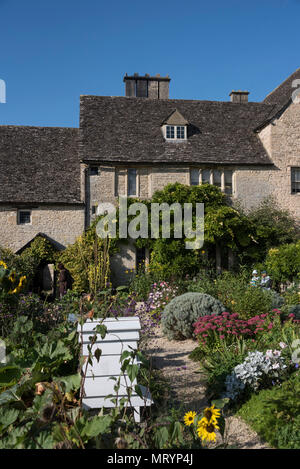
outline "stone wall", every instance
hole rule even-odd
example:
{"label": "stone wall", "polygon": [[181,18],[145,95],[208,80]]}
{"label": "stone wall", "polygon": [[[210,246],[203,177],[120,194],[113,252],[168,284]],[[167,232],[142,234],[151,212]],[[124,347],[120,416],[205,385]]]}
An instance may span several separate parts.
{"label": "stone wall", "polygon": [[82,206],[40,206],[31,209],[31,224],[17,225],[17,208],[6,207],[0,207],[0,245],[9,248],[15,252],[20,249],[39,233],[45,234],[56,242],[58,248],[63,248],[74,242],[76,238],[82,234],[84,230],[84,210]]}
{"label": "stone wall", "polygon": [[275,166],[266,168],[258,167],[252,167],[236,168],[235,173],[235,190],[234,197],[239,200],[246,209],[250,209],[256,206],[266,197],[273,196],[281,208],[289,211],[294,217],[300,221],[300,193],[291,194],[291,167],[300,167],[300,104],[291,104],[285,111],[259,132],[258,136],[263,144],[271,159]]}

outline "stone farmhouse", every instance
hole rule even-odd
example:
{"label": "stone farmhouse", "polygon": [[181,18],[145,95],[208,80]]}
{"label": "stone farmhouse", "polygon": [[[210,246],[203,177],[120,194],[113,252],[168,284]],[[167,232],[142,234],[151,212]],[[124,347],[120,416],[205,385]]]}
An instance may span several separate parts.
{"label": "stone farmhouse", "polygon": [[[172,182],[194,185],[208,183],[218,186],[234,201],[238,201],[247,209],[257,205],[268,196],[274,196],[281,207],[290,211],[300,221],[300,105],[296,93],[300,85],[300,68],[260,102],[248,102],[248,91],[231,91],[229,102],[169,99],[170,77],[125,75],[125,97],[92,96],[84,95],[80,97],[80,129],[70,128],[16,126],[0,126],[0,244],[18,253],[41,232],[62,249],[78,237],[97,214],[99,203],[115,202],[120,195],[148,198],[157,190]],[[138,252],[132,243],[116,257],[118,277],[121,282],[125,269],[132,268],[146,256],[146,252]]]}

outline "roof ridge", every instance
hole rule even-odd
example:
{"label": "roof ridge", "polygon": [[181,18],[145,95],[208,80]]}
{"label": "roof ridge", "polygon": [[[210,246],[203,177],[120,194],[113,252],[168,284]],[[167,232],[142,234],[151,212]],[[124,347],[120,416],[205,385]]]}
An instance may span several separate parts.
{"label": "roof ridge", "polygon": [[[300,72],[300,67],[299,67],[291,74],[282,82],[275,88],[269,93],[266,96],[262,102],[264,103],[267,99],[273,95],[281,89],[290,81],[293,76]],[[288,100],[287,101],[288,103]]]}
{"label": "roof ridge", "polygon": [[71,130],[79,130],[79,127],[74,127],[48,126],[41,126],[23,125],[5,124],[0,124],[0,129],[3,128],[18,128],[37,129],[52,129]]}

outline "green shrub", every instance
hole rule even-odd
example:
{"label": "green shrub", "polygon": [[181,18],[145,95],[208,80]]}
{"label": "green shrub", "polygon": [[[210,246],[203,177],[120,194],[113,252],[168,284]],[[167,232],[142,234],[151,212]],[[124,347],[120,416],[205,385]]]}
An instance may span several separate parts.
{"label": "green shrub", "polygon": [[220,398],[226,387],[225,382],[227,375],[231,374],[233,368],[243,362],[251,345],[248,345],[246,341],[242,340],[238,340],[229,346],[224,341],[218,350],[207,350],[207,354],[203,354],[203,349],[199,347],[189,356],[194,359],[200,359],[203,371],[204,378],[206,379],[206,395],[209,400]]}
{"label": "green shrub", "polygon": [[286,306],[287,305],[295,305],[300,304],[300,285],[296,284],[286,289],[288,290],[286,290],[283,294]]}
{"label": "green shrub", "polygon": [[299,278],[300,266],[300,240],[296,243],[283,245],[277,248],[273,248],[269,250],[265,261],[266,267],[270,275],[276,283],[283,282],[287,282]]}
{"label": "green shrub", "polygon": [[300,375],[298,371],[292,375],[289,380],[284,382],[279,386],[275,386],[271,389],[261,391],[257,394],[252,394],[251,398],[241,408],[238,413],[259,435],[274,447],[282,449],[300,449],[300,401],[298,397],[300,394]]}
{"label": "green shrub", "polygon": [[190,282],[187,286],[187,290],[191,292],[205,293],[214,297],[217,297],[217,288],[216,284],[213,279],[203,273],[196,278],[195,281]]}
{"label": "green shrub", "polygon": [[175,339],[180,340],[193,337],[193,325],[199,317],[214,313],[217,314],[221,314],[224,310],[222,303],[209,295],[200,293],[189,292],[175,298],[167,305],[162,315],[162,325],[163,333],[167,336],[169,340]]}
{"label": "green shrub", "polygon": [[271,309],[279,309],[284,305],[285,301],[285,300],[279,293],[274,290],[269,290],[269,292],[271,300]]}
{"label": "green shrub", "polygon": [[284,300],[277,293],[250,286],[247,272],[243,272],[239,274],[235,274],[230,272],[225,272],[214,280],[204,277],[196,282],[190,284],[188,288],[191,291],[198,291],[202,293],[206,293],[218,299],[225,307],[228,312],[238,313],[240,319],[248,319],[257,315],[270,312],[273,308],[278,308],[282,305]]}
{"label": "green shrub", "polygon": [[[247,215],[248,220],[255,226],[255,236],[256,242],[254,255],[251,256],[258,262],[265,258],[269,249],[284,244],[295,242],[299,237],[299,228],[295,220],[288,211],[279,207],[275,199],[271,197],[272,198],[265,199],[261,204],[250,211]],[[248,250],[243,255],[245,261],[249,255]]]}
{"label": "green shrub", "polygon": [[134,292],[136,295],[136,301],[145,301],[148,297],[154,283],[162,280],[158,276],[150,272],[146,272],[140,271],[135,276],[131,282],[129,288],[130,292]]}

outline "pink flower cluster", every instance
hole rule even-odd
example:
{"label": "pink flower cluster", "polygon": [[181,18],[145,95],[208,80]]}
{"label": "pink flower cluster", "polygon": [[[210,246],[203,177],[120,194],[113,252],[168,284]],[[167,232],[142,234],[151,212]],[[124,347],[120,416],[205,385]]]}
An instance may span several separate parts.
{"label": "pink flower cluster", "polygon": [[178,287],[171,285],[164,281],[157,283],[152,284],[152,290],[148,298],[148,302],[150,309],[154,312],[161,312],[170,301],[177,295]]}
{"label": "pink flower cluster", "polygon": [[194,325],[194,333],[203,344],[206,344],[207,339],[210,335],[215,336],[216,333],[220,340],[221,339],[237,336],[246,336],[248,337],[253,335],[253,332],[251,328],[249,328],[248,321],[243,320],[239,318],[237,313],[232,313],[224,312],[220,315],[213,314],[200,317]]}
{"label": "pink flower cluster", "polygon": [[273,310],[273,312],[269,314],[261,314],[246,320],[239,319],[239,315],[236,313],[231,314],[227,312],[224,312],[220,315],[213,314],[200,317],[194,325],[194,332],[195,334],[203,345],[208,345],[209,342],[215,342],[216,339],[225,340],[230,342],[234,337],[245,338],[252,338],[254,341],[256,335],[263,332],[270,332],[273,327],[273,323],[276,317],[282,313],[278,310]]}

